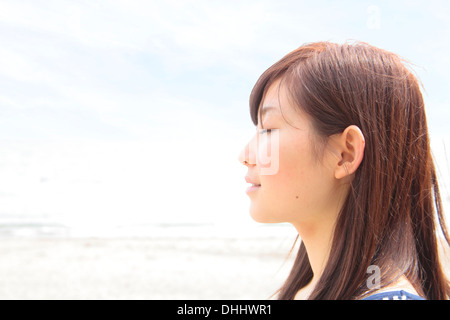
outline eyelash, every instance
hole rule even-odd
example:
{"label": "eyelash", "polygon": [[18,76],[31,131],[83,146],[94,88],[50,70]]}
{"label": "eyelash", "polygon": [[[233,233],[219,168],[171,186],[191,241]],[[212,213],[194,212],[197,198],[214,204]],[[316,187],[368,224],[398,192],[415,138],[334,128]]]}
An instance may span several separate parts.
{"label": "eyelash", "polygon": [[270,133],[272,129],[261,129],[259,132],[260,134],[269,133]]}

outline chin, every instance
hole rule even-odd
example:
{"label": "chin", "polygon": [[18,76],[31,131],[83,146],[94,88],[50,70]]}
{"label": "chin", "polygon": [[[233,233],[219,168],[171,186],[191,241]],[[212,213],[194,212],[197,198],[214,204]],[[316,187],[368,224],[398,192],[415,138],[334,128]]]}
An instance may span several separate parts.
{"label": "chin", "polygon": [[278,221],[280,220],[277,216],[272,213],[262,210],[255,210],[255,208],[251,208],[250,211],[250,215],[252,219],[256,222],[261,223],[279,223],[284,221]]}

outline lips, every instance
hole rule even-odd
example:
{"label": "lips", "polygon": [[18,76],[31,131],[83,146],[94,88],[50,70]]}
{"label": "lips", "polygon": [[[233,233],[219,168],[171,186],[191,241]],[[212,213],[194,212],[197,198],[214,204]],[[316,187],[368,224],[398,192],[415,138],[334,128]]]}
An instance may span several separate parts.
{"label": "lips", "polygon": [[255,192],[261,188],[261,185],[257,184],[253,184],[247,188],[246,193],[249,194],[253,194],[251,193]]}
{"label": "lips", "polygon": [[245,180],[247,183],[251,183],[253,187],[254,186],[261,186],[261,184],[255,179],[249,176],[247,176],[246,175]]}
{"label": "lips", "polygon": [[249,196],[254,194],[261,188],[261,184],[259,182],[256,178],[249,175],[248,175],[245,177],[245,181],[248,183],[253,184],[247,188],[246,192]]}

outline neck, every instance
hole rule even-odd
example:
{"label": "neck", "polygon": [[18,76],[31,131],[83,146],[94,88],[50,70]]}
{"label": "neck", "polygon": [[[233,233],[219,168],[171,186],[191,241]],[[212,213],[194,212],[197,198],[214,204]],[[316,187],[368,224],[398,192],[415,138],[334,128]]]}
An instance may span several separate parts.
{"label": "neck", "polygon": [[[335,188],[328,200],[319,208],[311,212],[301,220],[293,221],[292,223],[296,229],[305,247],[310,265],[313,273],[313,276],[309,284],[296,294],[307,299],[313,291],[320,279],[327,264],[333,239],[335,227],[339,213],[342,209],[346,196],[349,191],[349,184],[344,184],[339,187]],[[305,291],[301,294],[299,293]]]}
{"label": "neck", "polygon": [[334,227],[334,221],[332,223],[313,225],[307,225],[295,226],[303,243],[304,243],[307,253],[310,265],[313,272],[313,277],[308,286],[313,289],[320,279],[325,268],[329,255],[331,247]]}
{"label": "neck", "polygon": [[309,261],[313,274],[313,278],[307,286],[307,292],[312,292],[319,281],[327,264],[333,239],[335,226],[338,215],[343,206],[342,197],[334,199],[330,199],[328,206],[323,207],[321,211],[314,214],[315,218],[308,221],[302,221],[293,224],[305,246]]}

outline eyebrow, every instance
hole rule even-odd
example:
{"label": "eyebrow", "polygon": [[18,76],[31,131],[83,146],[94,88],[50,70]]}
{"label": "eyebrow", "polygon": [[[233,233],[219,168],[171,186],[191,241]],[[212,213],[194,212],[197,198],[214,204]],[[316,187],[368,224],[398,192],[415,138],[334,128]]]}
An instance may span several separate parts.
{"label": "eyebrow", "polygon": [[267,113],[270,111],[278,111],[278,108],[274,106],[268,105],[269,106],[264,106],[260,111],[260,119],[262,123],[262,120],[266,114]]}

